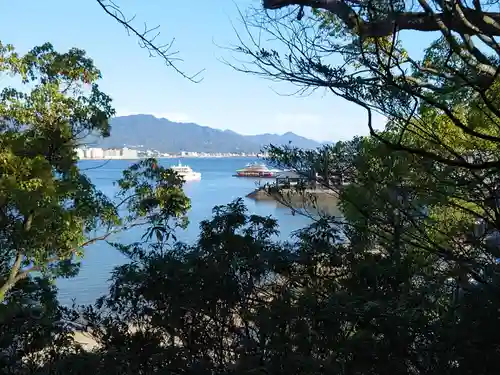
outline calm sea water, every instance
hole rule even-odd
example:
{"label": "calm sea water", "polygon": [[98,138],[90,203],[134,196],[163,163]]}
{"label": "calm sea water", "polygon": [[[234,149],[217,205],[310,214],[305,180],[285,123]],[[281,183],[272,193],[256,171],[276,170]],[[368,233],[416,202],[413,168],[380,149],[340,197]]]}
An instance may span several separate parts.
{"label": "calm sea water", "polygon": [[[234,171],[239,168],[254,160],[247,158],[184,158],[179,160],[202,174],[201,181],[193,181],[185,184],[185,192],[190,197],[192,207],[189,213],[190,225],[186,230],[179,234],[178,239],[189,243],[195,241],[199,232],[199,225],[200,221],[211,217],[213,207],[217,205],[226,204],[239,197],[244,197],[256,187],[258,180],[233,177]],[[87,248],[79,275],[75,278],[58,280],[59,294],[60,301],[64,304],[69,304],[74,300],[80,304],[92,303],[97,298],[106,293],[109,283],[110,273],[114,267],[122,264],[127,261],[124,256],[105,243],[98,243]],[[120,178],[123,170],[133,163],[125,160],[99,161],[88,160],[81,162],[81,166],[96,185],[105,193],[112,196],[116,190],[113,182]],[[309,219],[305,217],[291,214],[290,210],[270,202],[256,202],[245,197],[245,202],[250,213],[266,216],[271,215],[278,219],[281,238],[288,238],[292,232],[309,224]],[[122,234],[112,239],[128,243],[135,241],[142,234],[141,230]],[[160,163],[166,167],[178,163],[178,159],[162,159]]]}

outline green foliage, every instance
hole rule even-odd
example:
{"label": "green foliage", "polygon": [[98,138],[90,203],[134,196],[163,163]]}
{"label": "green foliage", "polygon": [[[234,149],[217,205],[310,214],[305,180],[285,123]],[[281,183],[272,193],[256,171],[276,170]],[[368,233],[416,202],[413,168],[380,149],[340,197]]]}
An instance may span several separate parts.
{"label": "green foliage", "polygon": [[[53,325],[63,317],[57,305],[53,279],[57,277],[71,277],[78,271],[79,261],[86,246],[108,239],[112,234],[138,226],[144,226],[148,232],[165,234],[187,223],[184,214],[189,208],[189,201],[182,191],[182,181],[175,173],[162,167],[153,159],[140,161],[123,172],[123,176],[117,183],[119,188],[116,197],[108,197],[95,187],[78,165],[75,150],[81,138],[92,132],[106,137],[110,132],[109,119],[114,113],[110,98],[100,90],[96,82],[100,77],[100,72],[82,50],[72,49],[65,53],[56,52],[50,44],[44,44],[23,55],[17,54],[12,46],[0,44],[0,73],[10,76],[13,86],[3,88],[0,97],[0,331],[1,336],[0,353],[5,359],[5,366],[18,366],[20,359],[28,355],[52,357],[58,350],[49,350],[49,354],[39,354],[40,350],[51,346],[67,351],[68,338],[66,328]],[[33,318],[32,309],[44,311],[39,318]]]}
{"label": "green foliage", "polygon": [[[177,243],[173,248],[164,243],[144,248],[136,244],[129,252],[131,263],[115,269],[111,291],[93,307],[84,307],[77,315],[86,319],[99,346],[92,352],[67,356],[47,362],[44,372],[83,374],[90,365],[95,373],[144,374],[180,373],[196,374],[297,373],[385,374],[389,372],[416,374],[465,374],[478,365],[484,374],[495,373],[495,339],[488,328],[478,331],[485,318],[499,307],[498,301],[490,298],[487,291],[471,286],[464,291],[459,304],[454,296],[458,288],[449,282],[451,270],[443,269],[436,256],[406,241],[399,244],[375,237],[369,242],[359,236],[361,230],[347,232],[348,241],[342,241],[340,228],[327,218],[319,220],[286,243],[273,241],[277,223],[272,219],[249,215],[240,200],[223,207],[217,207],[211,220],[202,222],[199,240],[192,245]],[[486,297],[488,304],[480,303]]]}
{"label": "green foliage", "polygon": [[[347,256],[340,261],[342,271],[333,278],[344,296],[352,297],[336,303],[332,315],[340,311],[356,315],[357,320],[345,322],[345,316],[332,318],[350,327],[350,333],[334,343],[340,344],[342,353],[347,353],[347,362],[336,352],[335,360],[344,364],[338,372],[353,373],[385,373],[391,371],[414,374],[433,373],[467,374],[479,369],[484,374],[495,373],[495,364],[486,358],[498,349],[498,340],[489,328],[496,324],[494,311],[499,307],[498,292],[499,253],[498,242],[498,168],[470,168],[468,163],[494,160],[499,142],[465,132],[456,127],[452,119],[434,106],[428,105],[422,108],[421,117],[408,124],[403,138],[394,123],[389,123],[385,131],[374,136],[335,144],[312,152],[299,151],[289,148],[271,148],[271,163],[312,175],[310,169],[322,176],[331,176],[344,171],[345,185],[331,184],[332,192],[339,196],[344,222],[335,221],[333,225],[344,235]],[[467,102],[458,104],[455,113],[462,113],[463,122],[468,128],[492,135],[498,131],[494,119],[494,108],[479,107],[474,96]],[[408,152],[409,148],[430,150],[436,155],[457,159],[456,165],[449,165],[417,152]],[[386,141],[403,143],[408,149],[396,152]],[[352,358],[357,358],[355,365],[370,363],[367,367],[352,367]],[[325,164],[329,166],[328,174],[320,169]],[[325,248],[315,245],[316,252]],[[325,295],[336,295],[330,290]],[[322,232],[314,230],[316,237]]]}
{"label": "green foliage", "polygon": [[[285,40],[291,53],[283,55],[275,51],[239,49],[257,60],[266,75],[314,88],[323,87],[362,106],[369,114],[376,109],[389,117],[386,130],[309,152],[290,147],[269,147],[273,164],[298,171],[332,190],[340,199],[341,218],[318,215],[313,223],[284,242],[276,240],[277,221],[249,214],[241,200],[214,209],[212,219],[201,222],[199,238],[192,244],[177,243],[172,230],[185,225],[184,212],[190,207],[176,176],[147,159],[124,172],[117,200],[105,199],[78,170],[72,152],[75,125],[106,135],[107,125],[72,108],[109,115],[109,103],[95,86],[86,94],[98,99],[80,102],[62,82],[98,77],[84,55],[72,50],[76,60],[53,53],[49,45],[33,51],[27,58],[17,56],[10,47],[3,47],[2,68],[18,75],[27,83],[36,81],[33,96],[5,89],[2,110],[6,116],[1,183],[7,217],[1,233],[6,250],[1,270],[11,293],[6,295],[5,313],[15,317],[15,290],[30,291],[48,306],[48,323],[62,316],[69,321],[84,318],[98,346],[87,353],[70,342],[57,342],[54,337],[66,338],[63,331],[24,324],[19,337],[6,329],[7,342],[18,340],[26,354],[50,344],[58,346],[45,361],[18,367],[29,373],[86,373],[90,367],[95,374],[288,374],[497,374],[499,290],[498,201],[498,82],[488,69],[498,65],[498,60],[474,48],[469,36],[444,35],[427,49],[422,61],[410,58],[398,39],[396,27],[381,35],[372,25],[383,27],[388,15],[406,10],[405,3],[379,1],[374,9],[368,2],[338,3],[338,9],[350,8],[348,12],[312,12],[313,33],[293,23],[288,29],[297,45]],[[16,277],[16,265],[54,275],[70,275],[71,259],[83,241],[92,242],[124,228],[147,224],[146,241],[114,245],[131,260],[113,272],[111,289],[94,305],[63,311],[54,307],[52,290],[43,280]],[[324,59],[338,52],[344,59],[342,66],[330,66]],[[21,145],[28,143],[38,151],[22,155]],[[13,368],[21,356],[12,354],[5,363]],[[88,237],[88,232],[97,228],[105,234]],[[48,267],[54,255],[60,271]],[[24,335],[28,329],[37,329],[38,336]],[[57,112],[67,116],[53,125]],[[276,32],[274,40],[289,34]],[[82,72],[75,60],[87,67]],[[51,157],[56,142],[59,150]]]}
{"label": "green foliage", "polygon": [[[66,259],[85,239],[82,227],[94,225],[97,217],[89,215],[89,211],[106,210],[113,204],[98,194],[88,180],[81,175],[76,164],[75,148],[78,134],[85,130],[96,130],[104,134],[108,132],[107,119],[114,113],[110,105],[110,98],[101,93],[94,82],[100,74],[82,51],[74,49],[65,54],[56,53],[50,44],[45,44],[20,57],[11,46],[1,46],[0,68],[3,72],[20,79],[28,90],[21,91],[13,88],[3,88],[0,103],[1,126],[0,181],[2,255],[3,261],[1,298],[15,283],[26,276],[22,270],[25,266],[40,270],[47,268],[50,259]],[[84,95],[81,91],[83,82],[94,83],[90,95]],[[81,202],[86,205],[81,211]]]}
{"label": "green foliage", "polygon": [[[110,369],[121,374],[143,374],[171,372],[208,373],[224,370],[234,358],[231,354],[234,342],[239,336],[241,320],[246,318],[247,308],[255,305],[252,299],[257,297],[260,290],[264,291],[276,265],[286,263],[285,252],[271,240],[277,229],[276,220],[247,214],[242,201],[238,200],[224,207],[214,207],[214,217],[200,224],[201,232],[197,243],[192,245],[177,244],[172,249],[165,243],[144,248],[137,244],[128,249],[131,262],[115,270],[109,296],[100,300],[94,308],[88,308],[83,311],[83,317],[90,322],[94,336],[102,346],[96,353],[99,359],[93,368],[104,373]],[[68,363],[68,372],[77,370]],[[224,343],[226,335],[229,341]]]}
{"label": "green foliage", "polygon": [[[478,199],[483,192],[475,174],[463,168],[447,166],[408,152],[395,153],[376,137],[365,137],[324,147],[315,151],[303,151],[288,147],[270,149],[272,163],[304,173],[318,172],[323,179],[332,178],[330,188],[338,193],[344,221],[323,216],[285,242],[274,240],[278,229],[276,220],[249,214],[241,200],[214,209],[212,219],[201,222],[199,239],[193,244],[173,243],[167,239],[153,244],[137,243],[118,248],[131,259],[129,263],[114,270],[110,292],[95,304],[70,312],[66,319],[84,318],[99,347],[90,352],[62,354],[48,360],[37,373],[85,373],[90,366],[95,373],[144,374],[180,373],[197,374],[295,373],[386,374],[390,372],[410,374],[468,374],[481,369],[480,374],[496,374],[497,334],[493,328],[497,323],[499,265],[491,259],[495,254],[483,235],[474,237],[473,225],[477,219],[493,213],[487,204]],[[140,180],[131,178],[122,187],[141,188]],[[383,136],[396,137],[389,127]],[[444,143],[448,140],[445,131],[441,136]],[[340,175],[343,185],[333,178]],[[475,215],[466,209],[473,206]],[[469,204],[461,208],[456,202]]]}
{"label": "green foliage", "polygon": [[57,300],[57,289],[45,278],[36,277],[22,280],[15,285],[0,306],[0,363],[3,373],[7,374],[30,373],[30,369],[37,369],[41,363],[57,359],[61,353],[77,353],[79,348],[73,347],[69,327],[61,324],[64,315],[60,309]]}
{"label": "green foliage", "polygon": [[[83,51],[75,49],[63,54],[55,52],[49,43],[20,56],[9,46],[2,46],[1,69],[11,75],[19,76],[24,84],[32,89],[26,92],[7,87],[3,90],[0,105],[0,112],[2,120],[0,172],[2,240],[4,249],[3,294],[30,271],[50,271],[53,276],[69,274],[69,263],[58,261],[70,260],[86,245],[124,228],[152,222],[155,227],[166,226],[169,218],[181,214],[188,208],[187,198],[182,193],[180,180],[163,168],[153,168],[157,162],[148,159],[129,168],[119,182],[121,202],[114,202],[99,192],[78,168],[75,149],[82,134],[96,131],[105,136],[109,134],[109,118],[114,114],[110,98],[100,91],[95,81],[100,77],[100,73]],[[118,210],[123,204],[127,210],[126,216],[120,216]],[[105,230],[100,235],[90,236],[95,229]],[[20,261],[8,269],[10,262],[16,259]],[[85,90],[84,84],[91,84],[91,90]]]}

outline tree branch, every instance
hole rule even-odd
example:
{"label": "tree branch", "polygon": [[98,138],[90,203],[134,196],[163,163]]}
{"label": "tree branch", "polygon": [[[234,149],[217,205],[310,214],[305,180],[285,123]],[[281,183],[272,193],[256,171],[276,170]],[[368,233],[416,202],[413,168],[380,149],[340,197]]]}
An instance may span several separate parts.
{"label": "tree branch", "polygon": [[[57,255],[46,260],[43,265],[33,266],[21,272],[16,276],[14,280],[14,284],[27,277],[30,273],[34,272],[41,271],[43,266],[49,265],[55,262],[59,261],[63,259],[61,256]],[[124,229],[122,227],[118,230],[111,231],[101,236],[95,237],[85,242],[79,246],[71,249],[69,253],[72,254],[79,248],[85,247],[95,243],[99,241],[104,241],[112,235],[119,232]]]}
{"label": "tree branch", "polygon": [[4,298],[6,293],[14,286],[16,282],[16,278],[21,267],[22,261],[24,257],[22,253],[18,251],[13,267],[12,267],[8,278],[0,288],[0,302],[2,302]]}
{"label": "tree branch", "polygon": [[[19,273],[24,256],[20,251],[17,254],[16,260],[11,270],[9,277],[0,288],[0,302],[2,302],[7,292],[20,281],[27,277],[30,273],[41,271],[46,266],[64,259],[64,257],[58,255],[48,258],[43,264],[31,266]],[[133,227],[142,225],[142,223],[134,223],[125,227],[121,227],[118,229],[110,231],[100,236],[89,239],[82,244],[70,250],[69,254],[73,254],[80,248],[85,247],[100,241],[104,241],[112,235]]]}
{"label": "tree branch", "polygon": [[439,21],[444,23],[449,29],[464,34],[472,35],[485,34],[492,36],[500,36],[500,12],[483,12],[477,9],[465,8],[461,9],[463,14],[470,23],[466,24],[458,17],[449,16],[443,12],[431,16],[425,12],[395,12],[389,13],[383,20],[371,21],[367,22],[362,19],[351,6],[348,5],[348,1],[340,0],[263,0],[263,5],[265,9],[278,9],[292,5],[303,6],[326,10],[334,14],[343,21],[348,28],[356,32],[361,36],[368,37],[381,37],[391,35],[396,26],[398,30],[411,30],[427,32],[436,31],[440,31]]}
{"label": "tree branch", "polygon": [[[174,58],[175,52],[170,52],[173,40],[168,44],[164,45],[160,45],[155,42],[156,38],[161,34],[157,31],[158,27],[148,28],[145,24],[144,31],[140,32],[137,28],[133,27],[131,23],[135,17],[127,19],[118,6],[111,0],[97,0],[98,5],[111,17],[125,28],[129,34],[135,35],[139,40],[139,46],[148,50],[151,56],[157,55],[163,59],[168,66],[183,77],[193,82],[197,83],[202,80],[198,76],[204,71],[201,70],[195,74],[189,75],[184,72],[177,66],[176,61],[181,60],[178,58]],[[150,34],[154,31],[154,35]]]}

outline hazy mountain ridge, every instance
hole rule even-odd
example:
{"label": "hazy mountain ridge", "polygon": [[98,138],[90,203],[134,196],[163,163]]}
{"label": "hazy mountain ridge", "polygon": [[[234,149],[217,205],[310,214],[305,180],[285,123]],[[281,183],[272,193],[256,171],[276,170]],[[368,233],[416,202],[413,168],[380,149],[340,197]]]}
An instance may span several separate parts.
{"label": "hazy mountain ridge", "polygon": [[271,144],[278,145],[282,145],[291,143],[291,145],[296,146],[302,148],[311,149],[319,147],[321,143],[298,135],[292,132],[288,132],[282,135],[268,133],[257,135],[244,136],[255,143],[263,146]]}
{"label": "hazy mountain ridge", "polygon": [[163,118],[157,118],[151,115],[132,115],[127,116],[116,117],[111,120],[111,136],[105,139],[88,138],[84,141],[104,148],[119,147],[139,147],[143,149],[153,149],[162,152],[177,152],[186,151],[222,153],[239,152],[251,153],[260,151],[263,146],[271,144],[278,145],[290,144],[302,148],[316,148],[322,144],[290,132],[280,135],[276,134],[242,135],[230,130],[220,130],[192,123],[176,123]]}

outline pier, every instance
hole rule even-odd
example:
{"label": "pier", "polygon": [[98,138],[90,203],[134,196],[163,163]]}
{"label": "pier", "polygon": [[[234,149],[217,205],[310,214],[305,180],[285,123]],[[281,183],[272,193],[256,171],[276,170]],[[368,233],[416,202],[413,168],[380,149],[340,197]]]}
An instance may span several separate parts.
{"label": "pier", "polygon": [[276,178],[274,183],[262,186],[249,193],[246,197],[258,201],[276,202],[281,206],[287,206],[298,209],[312,209],[321,211],[328,214],[339,215],[338,204],[338,196],[336,186],[340,188],[340,184],[331,184],[331,187],[325,185],[318,179],[312,179],[292,173],[282,174]]}

